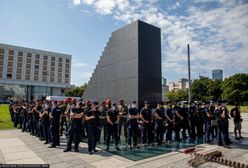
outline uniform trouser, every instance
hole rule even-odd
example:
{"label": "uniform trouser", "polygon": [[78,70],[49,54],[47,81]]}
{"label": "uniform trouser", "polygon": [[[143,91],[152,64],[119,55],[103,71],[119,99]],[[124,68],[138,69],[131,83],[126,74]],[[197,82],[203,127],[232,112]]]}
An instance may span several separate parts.
{"label": "uniform trouser", "polygon": [[100,142],[101,135],[102,129],[103,131],[103,142],[106,143],[107,131],[107,125],[106,120],[102,121],[101,120],[100,127],[98,138],[98,142]]}
{"label": "uniform trouser", "polygon": [[32,125],[33,123],[34,133],[36,135],[40,134],[39,133],[39,120],[38,119],[34,119],[34,117],[32,121],[33,121]]}
{"label": "uniform trouser", "polygon": [[27,127],[28,131],[32,133],[33,134],[34,134],[33,121],[32,122],[33,119],[32,118],[28,118]]}
{"label": "uniform trouser", "polygon": [[205,123],[205,139],[206,141],[210,141],[210,136],[211,134],[213,138],[213,126],[212,128],[211,124],[207,123]]}
{"label": "uniform trouser", "polygon": [[197,135],[197,137],[203,137],[203,123],[200,121],[198,121],[196,125]]}
{"label": "uniform trouser", "polygon": [[22,115],[21,115],[19,117],[19,125],[20,123],[19,128],[21,128],[23,127],[24,116]]}
{"label": "uniform trouser", "polygon": [[[225,144],[227,145],[229,140],[228,139],[228,132],[226,131],[227,129],[225,128],[229,126],[228,125],[224,123],[218,123],[218,145],[223,145],[223,140]],[[223,135],[223,139],[222,138]]]}
{"label": "uniform trouser", "polygon": [[118,125],[118,137],[120,141],[122,134],[122,128],[123,126],[125,140],[127,141],[127,136],[128,122],[126,121],[120,121]]}
{"label": "uniform trouser", "polygon": [[138,123],[131,123],[133,124],[129,124],[128,131],[128,143],[131,147],[132,143],[134,146],[137,146],[137,137]]}
{"label": "uniform trouser", "polygon": [[187,138],[186,131],[187,130],[189,136],[191,137],[192,135],[189,124],[189,121],[187,120],[183,120],[182,123],[182,136],[184,139]]}
{"label": "uniform trouser", "polygon": [[52,146],[56,146],[60,144],[59,129],[59,123],[54,125],[51,125],[50,129],[51,131],[52,142]]}
{"label": "uniform trouser", "polygon": [[191,118],[190,121],[190,127],[192,135],[192,138],[195,139],[196,137],[196,122],[194,118]]}
{"label": "uniform trouser", "polygon": [[67,149],[69,149],[70,151],[72,144],[74,138],[75,147],[74,145],[75,150],[76,148],[77,150],[81,139],[82,125],[80,124],[77,125],[77,124],[72,123],[68,131]]}
{"label": "uniform trouser", "polygon": [[16,128],[19,123],[19,114],[15,113],[14,114],[14,127]]}
{"label": "uniform trouser", "polygon": [[163,124],[164,123],[157,123],[156,130],[156,141],[158,144],[162,144],[163,142],[164,136],[165,128]]}
{"label": "uniform trouser", "polygon": [[98,126],[96,126],[88,124],[87,127],[86,131],[87,129],[88,143],[88,152],[94,151],[97,143],[98,136],[99,130]]}
{"label": "uniform trouser", "polygon": [[180,133],[182,125],[182,121],[176,121],[175,124],[175,140],[178,141],[180,140]]}
{"label": "uniform trouser", "polygon": [[66,118],[62,117],[60,124],[60,135],[62,136],[64,128],[64,125],[66,125]]}
{"label": "uniform trouser", "polygon": [[169,122],[167,126],[166,139],[168,141],[172,141],[172,135],[173,127],[173,123],[171,122]]}
{"label": "uniform trouser", "polygon": [[43,124],[41,120],[39,120],[38,123],[38,128],[39,134],[38,134],[40,138],[44,138],[44,135]]}
{"label": "uniform trouser", "polygon": [[25,116],[23,117],[22,126],[22,130],[23,132],[27,130],[27,124],[28,120],[27,116]]}
{"label": "uniform trouser", "polygon": [[87,134],[87,126],[85,122],[83,122],[82,125],[82,129],[81,134],[83,139],[86,139],[88,135]]}
{"label": "uniform trouser", "polygon": [[50,141],[50,136],[49,133],[50,135],[49,128],[49,122],[45,121],[42,122],[43,128],[44,138],[47,143]]}
{"label": "uniform trouser", "polygon": [[114,135],[115,141],[115,145],[118,146],[118,125],[117,124],[111,125],[112,124],[107,124],[107,134],[106,143],[107,147],[109,147],[110,139],[111,134],[113,137]]}
{"label": "uniform trouser", "polygon": [[152,124],[148,123],[143,123],[142,130],[142,142],[143,144],[148,143],[148,144],[152,143],[153,139],[153,135],[152,130],[153,132]]}

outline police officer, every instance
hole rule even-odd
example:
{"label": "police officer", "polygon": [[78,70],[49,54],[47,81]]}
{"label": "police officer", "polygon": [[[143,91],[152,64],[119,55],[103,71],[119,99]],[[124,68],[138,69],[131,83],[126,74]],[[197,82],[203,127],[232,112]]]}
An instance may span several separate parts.
{"label": "police officer", "polygon": [[35,105],[36,106],[32,109],[33,121],[33,125],[35,137],[36,136],[40,138],[41,136],[41,132],[39,128],[40,128],[39,115],[42,109],[41,103],[40,100],[36,100]]}
{"label": "police officer", "polygon": [[138,125],[139,113],[136,105],[136,101],[133,101],[129,109],[128,110],[128,140],[129,148],[132,149],[137,147],[137,135]]}
{"label": "police officer", "polygon": [[181,108],[183,120],[182,121],[182,136],[184,140],[187,139],[186,130],[188,133],[189,137],[190,137],[192,136],[189,124],[189,109],[186,105],[186,103],[183,103],[182,108]]}
{"label": "police officer", "polygon": [[64,129],[64,125],[66,125],[66,113],[65,115],[67,105],[67,101],[66,100],[64,101],[60,101],[59,107],[61,108],[62,112],[61,120],[60,125],[60,136],[62,136]]}
{"label": "police officer", "polygon": [[[71,149],[73,138],[75,143],[74,148],[75,152],[77,152],[80,150],[78,149],[81,138],[82,126],[83,117],[84,113],[84,110],[82,106],[83,104],[84,103],[80,102],[77,107],[75,105],[71,110],[70,116],[71,118],[71,122],[68,134],[67,147],[64,151],[65,152],[71,151]],[[74,104],[76,103],[75,101]],[[75,136],[75,140],[74,138]]]}
{"label": "police officer", "polygon": [[50,126],[49,119],[49,115],[51,111],[51,103],[48,101],[46,101],[44,106],[43,109],[40,114],[41,122],[43,127],[43,131],[45,143],[43,144],[48,144],[51,139],[50,136],[49,128]]}
{"label": "police officer", "polygon": [[[240,107],[238,103],[236,106],[236,107],[231,110],[231,117],[233,118],[234,126],[234,131],[235,139],[238,140],[242,139],[243,137],[241,135],[241,124],[242,120],[240,112]],[[237,132],[237,130],[239,135],[238,137]]]}
{"label": "police officer", "polygon": [[156,141],[158,145],[161,145],[163,142],[164,135],[165,129],[164,121],[165,119],[165,110],[163,106],[163,102],[161,102],[157,104],[157,107],[155,111],[155,116],[156,132]]}
{"label": "police officer", "polygon": [[23,118],[22,125],[22,132],[26,131],[27,129],[28,115],[28,102],[25,102],[23,106],[22,107]]}
{"label": "police officer", "polygon": [[171,143],[172,141],[172,134],[174,123],[174,115],[171,103],[169,102],[168,102],[166,111],[165,115],[166,119],[166,130],[167,128],[166,135],[166,139],[167,143]]}
{"label": "police officer", "polygon": [[98,137],[99,132],[100,118],[99,119],[100,112],[98,108],[98,102],[93,102],[92,106],[93,105],[91,110],[85,112],[85,120],[87,129],[88,143],[88,151],[90,155],[94,152],[97,152],[96,148]]}
{"label": "police officer", "polygon": [[[82,139],[85,140],[88,138],[88,135],[86,135],[87,133],[87,122],[83,122],[82,127]],[[84,108],[85,114],[90,112],[92,108],[92,105],[90,101],[88,100],[84,103],[86,104]]]}
{"label": "police officer", "polygon": [[231,148],[227,145],[229,145],[228,132],[228,121],[229,115],[228,117],[228,112],[224,106],[221,106],[218,117],[218,129],[219,127],[218,136],[218,146],[223,146],[223,145],[228,148]]}
{"label": "police officer", "polygon": [[205,102],[205,107],[203,109],[205,116],[204,114],[205,118],[205,140],[207,143],[211,143],[212,141],[210,139],[210,135],[214,134],[213,133],[212,125],[211,125],[213,118],[214,120],[214,115],[212,111],[210,111],[209,106],[209,102]]}
{"label": "police officer", "polygon": [[180,133],[182,126],[182,122],[184,118],[183,118],[182,114],[182,110],[179,103],[174,106],[175,118],[175,140],[179,142],[181,141],[180,134]]}
{"label": "police officer", "polygon": [[120,119],[118,127],[118,135],[119,141],[122,133],[122,127],[124,131],[125,142],[127,142],[127,127],[128,123],[127,121],[128,109],[124,102],[124,100],[120,100],[119,102],[118,111]]}
{"label": "police officer", "polygon": [[50,121],[50,127],[52,138],[52,145],[48,147],[51,148],[56,148],[56,146],[60,146],[59,128],[60,124],[60,119],[62,112],[62,110],[58,107],[57,102],[58,101],[53,101],[53,105],[50,115],[49,113]]}
{"label": "police officer", "polygon": [[150,108],[150,102],[146,101],[144,102],[145,106],[141,109],[140,116],[140,117],[143,123],[142,126],[142,144],[146,146],[148,142],[148,146],[149,145],[151,144],[153,139],[152,138],[152,130],[153,132],[152,125],[152,112]]}
{"label": "police officer", "polygon": [[203,115],[204,113],[201,107],[202,104],[198,103],[200,104],[197,104],[195,114],[195,121],[196,125],[197,135],[198,138],[202,138],[203,136],[203,131],[204,119],[204,115]]}
{"label": "police officer", "polygon": [[112,135],[114,136],[115,144],[115,148],[116,150],[120,150],[120,148],[118,146],[118,130],[119,116],[117,108],[115,102],[112,107],[111,102],[112,101],[108,101],[108,105],[107,118],[107,136],[106,143],[107,149],[106,147],[107,152],[109,150],[110,136]]}
{"label": "police officer", "polygon": [[104,144],[106,144],[107,130],[107,109],[108,111],[105,100],[104,102],[101,103],[102,107],[101,105],[100,112],[100,129],[98,141],[100,142],[101,131],[103,130],[103,140]]}

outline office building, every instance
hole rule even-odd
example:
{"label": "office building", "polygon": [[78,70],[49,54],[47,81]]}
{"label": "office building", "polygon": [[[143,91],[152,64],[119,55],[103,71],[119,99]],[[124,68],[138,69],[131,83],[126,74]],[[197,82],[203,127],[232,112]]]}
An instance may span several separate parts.
{"label": "office building", "polygon": [[217,70],[212,70],[212,79],[215,80],[221,80],[222,82],[223,78],[223,71],[220,69],[215,69]]}
{"label": "office building", "polygon": [[189,83],[188,79],[183,78],[181,79],[176,82],[169,82],[169,91],[178,90],[183,89],[184,90],[189,88]]}
{"label": "office building", "polygon": [[60,96],[64,95],[64,90],[70,87],[71,60],[71,55],[64,54],[34,49],[4,44],[0,44],[0,92],[1,98],[25,99],[30,100],[43,97],[49,95],[53,95]]}

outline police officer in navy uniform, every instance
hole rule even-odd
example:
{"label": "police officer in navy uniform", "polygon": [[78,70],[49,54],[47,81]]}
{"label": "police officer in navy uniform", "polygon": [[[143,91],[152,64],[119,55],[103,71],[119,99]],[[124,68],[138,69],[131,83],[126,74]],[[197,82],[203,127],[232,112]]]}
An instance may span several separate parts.
{"label": "police officer in navy uniform", "polygon": [[179,103],[178,103],[174,106],[175,120],[175,140],[179,142],[181,141],[180,134],[180,133],[182,126],[183,119],[184,119],[182,115],[182,108],[181,108]]}
{"label": "police officer in navy uniform", "polygon": [[205,121],[205,140],[207,143],[211,143],[212,141],[210,139],[210,135],[214,134],[213,133],[213,129],[211,124],[213,119],[214,119],[214,115],[212,111],[209,108],[209,106],[210,102],[205,102],[205,107],[203,108]]}
{"label": "police officer in navy uniform", "polygon": [[164,125],[165,117],[165,110],[163,106],[163,102],[161,102],[157,104],[157,107],[155,111],[155,116],[156,132],[156,141],[158,145],[161,145],[163,142],[164,135],[165,129],[165,123]]}
{"label": "police officer in navy uniform", "polygon": [[58,107],[57,102],[58,101],[53,101],[53,105],[50,115],[49,113],[50,121],[50,127],[52,139],[52,145],[48,147],[51,148],[56,148],[56,146],[60,146],[60,138],[59,134],[60,120],[62,114],[62,110]]}
{"label": "police officer in navy uniform", "polygon": [[36,100],[35,105],[35,106],[32,110],[33,120],[33,124],[34,132],[35,136],[40,137],[41,137],[40,125],[39,118],[40,120],[39,115],[42,109],[41,102],[40,100]]}
{"label": "police officer in navy uniform", "polygon": [[172,105],[169,101],[167,104],[166,114],[165,112],[166,122],[166,139],[167,143],[171,143],[172,141],[172,133],[174,125],[174,119],[175,121],[174,114],[172,107]]}
{"label": "police officer in navy uniform", "polygon": [[93,104],[92,109],[85,112],[85,119],[84,117],[86,124],[88,140],[88,151],[90,155],[94,152],[97,152],[96,148],[95,150],[97,144],[99,129],[100,121],[99,117],[100,113],[98,107],[98,102],[93,102]]}
{"label": "police officer in navy uniform", "polygon": [[104,144],[106,144],[107,130],[107,109],[108,111],[106,104],[106,102],[104,101],[100,104],[102,105],[100,109],[99,108],[100,114],[100,128],[98,141],[100,142],[101,132],[103,129],[103,140]]}
{"label": "police officer in navy uniform", "polygon": [[219,127],[218,134],[218,146],[224,146],[228,148],[231,148],[227,145],[229,145],[228,132],[228,118],[229,120],[228,112],[224,106],[221,106],[220,109],[218,117],[218,129]]}
{"label": "police officer in navy uniform", "polygon": [[151,144],[153,140],[152,133],[153,130],[152,125],[152,112],[150,108],[150,102],[146,101],[144,102],[145,106],[141,109],[140,116],[140,117],[143,123],[142,126],[142,144],[146,146],[148,142],[148,146],[149,145]]}
{"label": "police officer in navy uniform", "polygon": [[126,143],[127,141],[127,128],[128,124],[127,119],[128,113],[128,109],[124,102],[125,101],[123,99],[119,101],[118,111],[120,120],[119,122],[118,129],[118,137],[120,141],[122,133],[122,128],[123,128],[125,140]]}
{"label": "police officer in navy uniform", "polygon": [[41,124],[42,124],[44,137],[45,143],[43,144],[48,144],[51,139],[50,140],[50,136],[49,133],[50,135],[49,129],[50,125],[49,120],[49,114],[51,111],[51,103],[48,101],[46,101],[44,105],[43,109],[40,114]]}
{"label": "police officer in navy uniform", "polygon": [[186,107],[186,103],[183,103],[182,107],[181,111],[182,109],[182,118],[183,116],[182,125],[182,136],[184,140],[188,138],[186,134],[186,129],[190,138],[191,137],[192,137],[191,131],[189,123],[189,110],[187,106]]}
{"label": "police officer in navy uniform", "polygon": [[128,140],[129,148],[132,149],[137,147],[137,135],[138,125],[139,113],[136,105],[136,101],[133,101],[129,109],[128,110]]}
{"label": "police officer in navy uniform", "polygon": [[115,144],[115,148],[116,150],[120,150],[118,146],[118,130],[119,116],[116,104],[114,103],[112,107],[111,102],[112,101],[108,101],[108,105],[107,118],[107,136],[106,143],[107,149],[106,147],[107,152],[109,150],[110,138],[111,135],[114,136]]}
{"label": "police officer in navy uniform", "polygon": [[71,122],[70,127],[68,131],[68,133],[67,148],[63,151],[66,152],[71,151],[72,142],[74,138],[74,148],[75,152],[78,152],[80,150],[78,149],[81,138],[82,126],[84,111],[83,107],[81,106],[83,105],[82,102],[79,102],[77,107],[73,107],[71,110],[70,114]]}

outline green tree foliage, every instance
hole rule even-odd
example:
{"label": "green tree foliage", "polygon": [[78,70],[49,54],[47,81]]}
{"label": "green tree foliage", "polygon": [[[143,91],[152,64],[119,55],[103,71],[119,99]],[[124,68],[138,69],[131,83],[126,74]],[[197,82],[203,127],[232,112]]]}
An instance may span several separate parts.
{"label": "green tree foliage", "polygon": [[244,103],[245,101],[245,104],[248,103],[248,74],[236,74],[230,77],[225,79],[222,84],[223,94],[223,98],[229,100],[231,104],[238,103]]}
{"label": "green tree foliage", "polygon": [[192,100],[201,101],[206,101],[210,99],[210,96],[209,91],[208,91],[211,79],[207,78],[203,78],[195,80],[194,80],[192,84],[191,90],[192,94]]}
{"label": "green tree foliage", "polygon": [[169,101],[175,102],[182,101],[186,101],[188,96],[187,91],[188,90],[175,90],[177,91],[172,91],[167,93],[166,96]]}
{"label": "green tree foliage", "polygon": [[66,90],[65,96],[79,97],[83,97],[81,96],[83,95],[85,90],[87,86],[87,84],[84,84],[84,85],[77,87],[75,87],[67,91]]}

